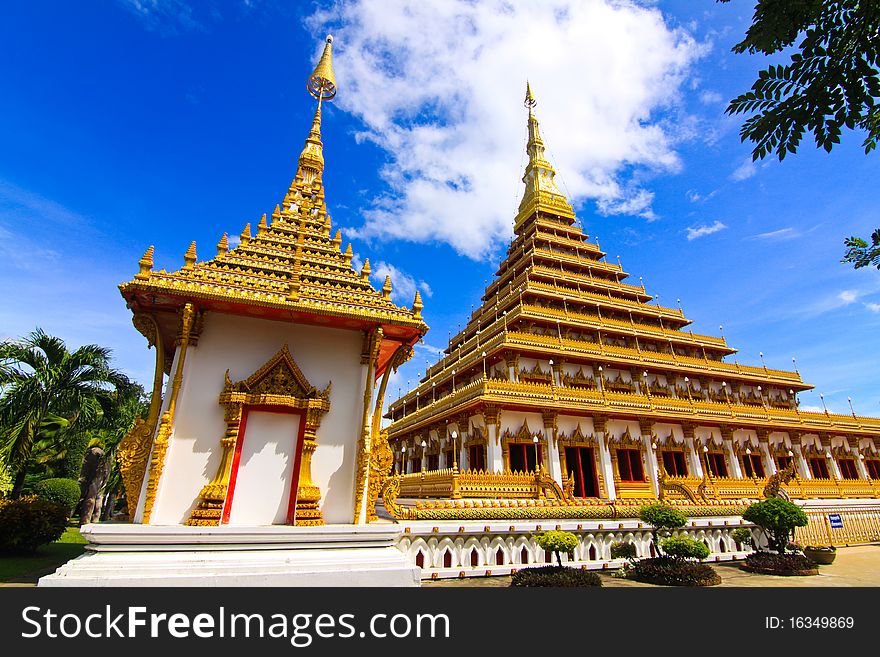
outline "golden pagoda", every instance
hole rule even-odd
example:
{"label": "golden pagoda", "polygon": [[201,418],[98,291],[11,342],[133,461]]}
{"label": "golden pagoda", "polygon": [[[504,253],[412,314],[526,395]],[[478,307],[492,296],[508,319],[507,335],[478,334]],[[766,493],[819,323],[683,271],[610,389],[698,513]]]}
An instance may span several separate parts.
{"label": "golden pagoda", "polygon": [[417,387],[390,405],[389,442],[395,456],[394,471],[387,490],[386,507],[403,519],[583,518],[631,517],[645,501],[660,499],[685,505],[690,515],[735,515],[743,503],[773,489],[795,499],[880,498],[880,418],[801,411],[796,394],[811,388],[798,373],[725,361],[735,350],[721,337],[693,333],[681,309],[661,306],[616,263],[607,262],[605,253],[579,227],[572,207],[553,181],[556,173],[546,158],[531,88],[527,85],[528,135],[525,189],[514,223],[515,236],[495,276],[463,330],[450,339],[444,358],[429,368]]}
{"label": "golden pagoda", "polygon": [[[390,280],[380,291],[371,287],[369,259],[359,273],[353,268],[351,244],[343,249],[341,231],[333,226],[325,199],[321,109],[337,92],[332,66],[331,36],[327,38],[321,59],[306,84],[318,104],[291,184],[271,214],[245,226],[234,248],[224,232],[212,257],[200,261],[194,241],[184,255],[184,266],[177,271],[153,270],[154,247],[150,246],[139,262],[140,271],[120,287],[138,329],[156,349],[156,368],[150,416],[127,437],[119,452],[131,512],[135,522],[158,524],[307,524],[365,522],[377,491],[367,485],[388,374],[410,356],[412,346],[427,330],[418,292],[410,309],[398,307],[390,300]],[[260,485],[278,487],[271,512],[261,517]],[[279,446],[274,462],[259,439]],[[372,408],[378,377],[383,377],[376,409]],[[163,372],[171,377],[163,398]],[[286,414],[289,420],[286,429],[279,418]]]}

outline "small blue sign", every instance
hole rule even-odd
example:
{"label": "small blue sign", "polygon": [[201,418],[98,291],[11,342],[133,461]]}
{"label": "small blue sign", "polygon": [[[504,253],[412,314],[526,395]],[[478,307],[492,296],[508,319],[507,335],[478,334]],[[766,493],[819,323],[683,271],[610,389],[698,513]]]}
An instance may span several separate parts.
{"label": "small blue sign", "polygon": [[831,529],[843,529],[843,522],[840,514],[829,514],[828,517]]}

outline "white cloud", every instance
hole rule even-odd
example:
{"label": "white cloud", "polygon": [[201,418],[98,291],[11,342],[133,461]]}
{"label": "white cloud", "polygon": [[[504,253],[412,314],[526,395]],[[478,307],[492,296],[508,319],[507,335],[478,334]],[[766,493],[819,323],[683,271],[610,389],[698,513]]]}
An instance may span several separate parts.
{"label": "white cloud", "polygon": [[723,98],[721,94],[715,91],[710,90],[706,90],[699,94],[699,98],[700,102],[707,105],[716,104],[722,102]]}
{"label": "white cloud", "polygon": [[795,239],[801,237],[801,233],[793,227],[787,227],[779,230],[753,235],[752,239],[780,241]]}
{"label": "white cloud", "polygon": [[880,303],[868,302],[863,305],[871,312],[876,313],[880,313]]}
{"label": "white cloud", "polygon": [[856,301],[858,294],[855,290],[843,290],[838,295],[838,299],[843,302],[844,305],[848,305]]}
{"label": "white cloud", "polygon": [[757,173],[757,167],[751,158],[747,158],[730,174],[730,179],[734,181],[742,181],[752,177]]}
{"label": "white cloud", "polygon": [[371,268],[370,278],[374,280],[374,286],[380,289],[384,283],[386,275],[390,277],[392,284],[392,293],[391,297],[394,302],[403,305],[410,305],[413,301],[417,288],[425,296],[430,297],[433,293],[429,285],[424,281],[417,281],[410,275],[390,264],[379,260]]}
{"label": "white cloud", "polygon": [[380,3],[357,0],[315,12],[309,26],[334,33],[334,66],[339,92],[334,102],[364,121],[361,139],[372,141],[388,152],[391,160],[380,173],[389,186],[388,194],[374,198],[358,234],[363,238],[403,239],[418,242],[436,240],[450,244],[458,253],[482,259],[508,239],[521,194],[527,114],[522,105],[527,77],[539,103],[536,111],[561,190],[575,203],[594,198],[604,213],[635,213],[652,219],[651,192],[631,181],[638,170],[675,171],[681,166],[674,144],[683,137],[657,114],[676,108],[689,66],[707,50],[682,29],[668,26],[658,8],[607,0],[556,0],[538,3],[397,0]]}
{"label": "white cloud", "polygon": [[695,239],[716,233],[727,228],[727,226],[720,221],[716,221],[711,225],[706,225],[694,227],[687,227],[687,238],[689,242]]}

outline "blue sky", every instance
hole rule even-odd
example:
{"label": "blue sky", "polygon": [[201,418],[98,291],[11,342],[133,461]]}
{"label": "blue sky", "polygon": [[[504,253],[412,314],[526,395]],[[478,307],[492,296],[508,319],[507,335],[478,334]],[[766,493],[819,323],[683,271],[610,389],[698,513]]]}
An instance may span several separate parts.
{"label": "blue sky", "polygon": [[821,408],[820,391],[829,409],[849,413],[848,396],[860,414],[880,415],[876,340],[880,326],[880,272],[841,265],[842,239],[878,228],[878,155],[863,155],[860,135],[848,134],[830,155],[805,141],[795,157],[751,164],[750,147],[737,137],[741,118],[723,115],[727,100],[750,86],[758,69],[771,61],[729,52],[749,24],[754,3],[739,0],[721,6],[710,0],[638,3],[562,0],[547,2],[393,2],[293,3],[263,1],[120,0],[97,3],[38,2],[4,6],[0,28],[0,261],[0,338],[20,336],[38,326],[76,346],[93,342],[112,347],[119,367],[148,385],[153,361],[115,286],[131,278],[147,245],[156,245],[156,268],[177,269],[191,240],[207,258],[223,231],[235,235],[283,198],[315,108],[304,87],[327,33],[332,31],[339,96],[325,109],[323,129],[329,211],[360,259],[369,256],[378,285],[391,273],[399,303],[410,305],[415,288],[421,290],[431,332],[388,390],[391,398],[414,381],[467,316],[503,255],[520,195],[527,118],[521,102],[527,77],[538,100],[537,113],[560,182],[589,234],[666,306],[681,303],[696,332],[718,334],[721,325],[740,362],[786,368],[796,366],[816,391],[802,394],[802,406]]}

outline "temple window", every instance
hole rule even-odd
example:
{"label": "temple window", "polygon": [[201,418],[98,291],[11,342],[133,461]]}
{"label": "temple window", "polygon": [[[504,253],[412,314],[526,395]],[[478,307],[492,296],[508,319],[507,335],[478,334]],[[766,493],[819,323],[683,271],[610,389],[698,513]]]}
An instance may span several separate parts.
{"label": "temple window", "polygon": [[445,463],[447,468],[451,468],[455,460],[454,449],[451,448],[445,451]]}
{"label": "temple window", "polygon": [[523,547],[521,553],[521,563],[524,564],[528,564],[529,562],[529,558],[528,551],[526,547]]}
{"label": "temple window", "polygon": [[469,470],[485,470],[485,450],[483,445],[473,445],[468,448],[469,464]]}
{"label": "temple window", "polygon": [[742,459],[743,471],[746,477],[752,478],[755,477],[761,478],[765,477],[763,464],[760,456],[755,454],[743,454]]}
{"label": "temple window", "polygon": [[776,460],[777,468],[780,471],[784,470],[790,466],[794,458],[790,456],[778,456],[774,459]]}
{"label": "temple window", "polygon": [[535,469],[536,450],[538,463],[543,464],[542,451],[539,446],[537,449],[534,444],[518,443],[511,443],[508,445],[509,455],[509,470],[513,472],[533,472]]}
{"label": "temple window", "polygon": [[636,449],[617,449],[617,456],[618,473],[621,481],[636,482],[646,481],[645,480],[640,451]]}
{"label": "temple window", "polygon": [[473,568],[479,565],[479,558],[478,553],[476,549],[472,549],[470,555],[470,563]]}
{"label": "temple window", "polygon": [[867,459],[864,461],[869,477],[872,479],[880,479],[880,459]]}
{"label": "temple window", "polygon": [[829,479],[830,477],[826,459],[822,457],[811,457],[808,462],[811,474],[814,479]]}
{"label": "temple window", "polygon": [[410,472],[413,473],[422,471],[422,462],[421,458],[413,458],[411,461],[411,467]]}
{"label": "temple window", "polygon": [[439,454],[431,454],[427,456],[427,468],[430,472],[430,470],[439,470]]}
{"label": "temple window", "polygon": [[446,550],[443,557],[443,566],[446,568],[450,568],[452,565],[452,555],[450,551]]}
{"label": "temple window", "polygon": [[662,453],[662,460],[664,469],[669,476],[685,477],[689,475],[684,452],[679,450],[664,450]]}
{"label": "temple window", "polygon": [[502,548],[499,547],[495,554],[495,561],[496,565],[504,565],[505,561],[505,556]]}
{"label": "temple window", "polygon": [[715,477],[728,477],[728,472],[727,465],[724,456],[721,452],[710,452],[706,454],[706,459],[709,466],[710,474]]}
{"label": "temple window", "polygon": [[854,459],[848,458],[838,459],[838,465],[843,479],[852,480],[859,479],[858,473]]}

